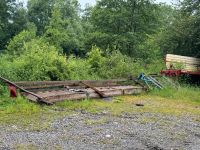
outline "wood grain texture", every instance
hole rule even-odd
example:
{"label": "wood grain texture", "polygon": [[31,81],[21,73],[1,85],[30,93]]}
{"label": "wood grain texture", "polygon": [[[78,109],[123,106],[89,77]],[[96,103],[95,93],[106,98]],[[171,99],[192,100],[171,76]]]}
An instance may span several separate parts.
{"label": "wood grain texture", "polygon": [[198,58],[196,58],[184,56],[175,55],[171,54],[167,54],[166,57],[166,65],[167,69],[179,69],[187,71],[198,71],[200,68],[200,59]]}

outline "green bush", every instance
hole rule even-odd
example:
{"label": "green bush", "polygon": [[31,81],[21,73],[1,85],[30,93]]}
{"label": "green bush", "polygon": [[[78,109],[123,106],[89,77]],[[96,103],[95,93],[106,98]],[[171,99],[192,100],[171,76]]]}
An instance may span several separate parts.
{"label": "green bush", "polygon": [[0,55],[0,76],[2,76],[6,78],[10,79],[14,80],[12,79],[17,79],[16,70],[16,66],[11,60],[12,58],[8,55]]}
{"label": "green bush", "polygon": [[66,64],[66,57],[58,54],[58,53],[55,47],[50,45],[39,39],[40,40],[33,40],[30,42],[26,43],[24,47],[25,53],[16,59],[13,63],[18,67],[17,69],[18,75],[21,79],[32,80],[63,80],[68,78],[68,70]]}
{"label": "green bush", "polygon": [[141,64],[139,60],[135,60],[127,56],[122,54],[118,51],[114,51],[110,53],[106,54],[103,54],[103,53],[99,48],[95,47],[93,47],[91,51],[88,54],[88,64],[92,65],[91,66],[91,71],[95,72],[100,78],[108,79],[112,78],[116,78],[127,77],[131,75],[137,75],[142,72],[144,71],[141,66]]}
{"label": "green bush", "polygon": [[144,71],[142,71],[146,74],[160,73],[160,71],[166,68],[165,65],[164,60],[160,59],[156,59],[154,60],[153,60],[149,63],[144,65],[146,66],[143,67]]}
{"label": "green bush", "polygon": [[99,79],[98,75],[92,72],[91,70],[91,66],[88,61],[89,60],[78,58],[73,57],[75,56],[70,56],[67,61],[67,65],[69,70],[69,78],[73,80],[91,79]]}
{"label": "green bush", "polygon": [[119,51],[115,51],[110,54],[112,55],[107,56],[107,60],[106,58],[105,60],[100,72],[101,72],[101,76],[108,78],[113,78],[128,77],[130,75],[134,75],[138,73],[140,69],[138,63],[136,62],[132,59],[131,58],[121,54]]}
{"label": "green bush", "polygon": [[6,53],[10,55],[13,58],[15,58],[22,54],[24,49],[23,48],[25,43],[31,41],[31,40],[36,38],[36,30],[33,29],[29,31],[27,30],[25,30],[21,32],[17,35],[9,42],[7,47],[6,49]]}
{"label": "green bush", "polygon": [[2,56],[0,60],[1,66],[0,64],[1,75],[12,80],[64,80],[69,78],[69,74],[67,66],[66,57],[58,54],[58,53],[55,47],[50,45],[42,40],[40,39],[35,39],[29,42],[25,43],[24,42],[23,50],[23,54],[16,58],[12,61],[10,61],[8,56],[6,55]]}
{"label": "green bush", "polygon": [[98,47],[94,46],[93,46],[90,52],[88,52],[87,57],[88,55],[87,60],[89,65],[90,64],[91,71],[96,73],[98,74],[102,66],[106,59],[106,58],[102,56],[102,52]]}
{"label": "green bush", "polygon": [[23,46],[19,48],[23,51],[23,53],[12,56],[7,54],[1,55],[0,60],[0,75],[13,81],[25,80],[29,81],[48,80],[66,80],[73,79],[71,80],[94,79],[105,79],[120,78],[127,77],[131,75],[136,76],[142,72],[147,73],[157,73],[162,69],[163,65],[161,63],[157,62],[162,60],[157,61],[146,66],[143,60],[136,60],[122,54],[118,51],[114,51],[109,53],[103,53],[98,47],[94,46],[88,54],[86,58],[77,58],[73,56],[67,57],[59,53],[55,46],[51,45],[41,38],[36,38],[29,41],[23,43]]}

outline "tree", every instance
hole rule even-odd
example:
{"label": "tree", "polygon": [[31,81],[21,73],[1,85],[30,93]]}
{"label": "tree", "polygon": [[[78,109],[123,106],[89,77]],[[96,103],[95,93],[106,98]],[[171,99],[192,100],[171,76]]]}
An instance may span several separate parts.
{"label": "tree", "polygon": [[23,30],[26,26],[27,21],[26,16],[26,10],[23,8],[22,4],[17,3],[15,0],[1,0],[0,3],[0,50],[3,50],[7,44],[7,43],[10,39],[11,38]]}
{"label": "tree", "polygon": [[184,0],[176,10],[176,12],[174,16],[174,21],[173,19],[167,29],[162,34],[160,42],[161,44],[162,42],[161,49],[165,50],[165,53],[171,53],[181,55],[196,57],[200,57],[200,52],[199,54],[200,48],[200,2],[196,0]]}
{"label": "tree", "polygon": [[183,21],[182,23],[186,30],[186,38],[184,42],[183,43],[183,47],[188,48],[186,49],[185,49],[187,54],[191,56],[198,56],[200,57],[200,21],[200,1],[198,0],[184,0],[182,3],[181,11],[182,16],[185,16]]}
{"label": "tree", "polygon": [[178,13],[176,9],[173,6],[165,4],[159,4],[156,11],[156,15],[158,23],[155,25],[157,26],[155,31],[153,34],[149,34],[147,39],[143,42],[139,43],[138,47],[139,51],[138,50],[138,55],[141,55],[141,58],[145,58],[144,60],[147,62],[153,61],[158,58],[164,58],[164,55],[167,53],[172,53],[171,50],[173,50],[176,44],[176,43],[171,41],[170,39],[173,38],[173,35],[170,30],[174,21],[176,20],[175,17]]}
{"label": "tree", "polygon": [[87,45],[92,45],[96,44],[99,47],[105,49],[110,46],[112,49],[116,49],[120,50],[124,54],[135,56],[137,53],[137,44],[145,40],[148,37],[145,35],[154,33],[157,26],[157,20],[156,13],[157,5],[152,2],[148,0],[118,0],[119,1],[113,0],[102,0],[97,2],[97,5],[93,8],[91,16],[91,23],[93,24],[94,28],[93,32],[91,32],[89,40],[87,41]]}
{"label": "tree", "polygon": [[29,0],[28,3],[27,8],[28,6],[28,17],[29,21],[34,23],[36,25],[37,29],[37,34],[40,35],[44,34],[45,30],[45,28],[48,24],[49,26],[50,19],[52,15],[52,10],[55,2],[54,1],[56,0]]}
{"label": "tree", "polygon": [[54,5],[54,1],[56,0],[29,0],[28,3],[27,7],[28,9],[28,18],[30,22],[32,22],[36,25],[37,29],[37,34],[40,35],[44,34],[45,30],[45,26],[49,25],[50,19],[52,15],[52,9]]}
{"label": "tree", "polygon": [[83,34],[83,30],[81,22],[79,15],[79,8],[78,1],[76,0],[58,0],[54,5],[52,12],[52,17],[50,18],[50,22],[48,26],[45,27],[46,31],[44,35],[48,42],[52,43],[62,50],[63,50],[63,52],[67,54],[74,53],[77,55],[80,54],[83,48],[83,38],[84,40]]}

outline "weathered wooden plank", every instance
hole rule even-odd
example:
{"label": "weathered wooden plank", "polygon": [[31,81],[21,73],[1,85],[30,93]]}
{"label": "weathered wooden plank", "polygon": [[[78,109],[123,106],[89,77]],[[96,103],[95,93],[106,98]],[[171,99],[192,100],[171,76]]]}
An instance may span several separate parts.
{"label": "weathered wooden plank", "polygon": [[50,103],[45,101],[38,95],[23,88],[19,86],[13,82],[10,81],[2,77],[0,77],[0,79],[9,84],[15,86],[15,87],[23,92],[24,92],[37,98],[35,99],[39,102],[47,103],[48,104],[52,104]]}
{"label": "weathered wooden plank", "polygon": [[[182,66],[178,67],[177,67],[176,63],[172,63],[168,62],[166,64],[167,69],[179,69],[189,71],[196,71],[200,69],[200,67],[196,65],[191,65],[183,64]],[[170,67],[173,66],[172,68]]]}
{"label": "weathered wooden plank", "polygon": [[[185,56],[181,56],[177,55],[167,54],[166,57],[166,65],[167,69],[179,69],[187,71],[196,71],[200,69],[200,59],[198,58],[189,57]],[[182,65],[180,67],[182,68],[178,68],[177,65],[178,64]]]}
{"label": "weathered wooden plank", "polygon": [[[55,91],[51,93],[52,94],[46,93],[40,94],[41,97],[47,101],[51,103],[53,103],[65,100],[76,100],[88,98],[101,98],[100,95],[93,90],[89,88],[87,89],[83,89],[83,92],[79,92],[65,91]],[[113,88],[107,87],[96,87],[99,91],[103,92],[105,96],[109,96],[109,97],[122,95],[131,94],[136,94],[140,93],[144,91],[144,88],[140,87],[132,86],[118,86],[114,87],[111,87]]]}
{"label": "weathered wooden plank", "polygon": [[60,88],[70,86],[70,87],[72,86],[76,87],[74,86],[82,86],[84,85],[80,82],[84,82],[96,87],[101,86],[115,86],[127,81],[127,79],[116,79],[114,80],[101,80],[103,81],[94,80],[90,81],[92,80],[75,81],[70,80],[68,81],[42,81],[34,82],[30,81],[26,82],[28,81],[22,82],[15,82],[15,84],[19,85],[26,89],[30,90],[33,89],[45,88],[49,88],[53,87],[56,88],[56,87]]}
{"label": "weathered wooden plank", "polygon": [[187,64],[194,64],[199,65],[200,63],[200,59],[198,58],[183,56],[176,55],[168,54],[166,56],[166,61],[169,62],[175,62]]}
{"label": "weathered wooden plank", "polygon": [[[6,79],[2,78],[0,78],[0,79],[4,80],[4,82],[8,83],[16,87],[21,90],[23,95],[27,97],[30,100],[36,102],[43,102],[47,104],[51,104],[60,101],[67,100],[71,100],[89,98],[97,98],[111,96],[115,96],[127,94],[132,94],[141,92],[145,89],[142,87],[131,86],[127,86],[125,85],[131,81],[127,79],[105,80],[101,81],[97,81],[93,80],[93,81],[88,80],[84,81],[50,81],[28,82],[16,82],[14,83]],[[31,90],[26,90],[29,89]]]}
{"label": "weathered wooden plank", "polygon": [[58,81],[24,81],[14,82],[17,83],[19,86],[20,84],[25,85],[34,85],[43,84],[47,85],[62,84],[70,84],[68,85],[74,84],[78,84],[78,86],[80,82],[86,82],[91,84],[94,83],[92,84],[99,83],[106,83],[119,82],[123,82],[128,80],[126,79],[114,79],[112,80],[74,80]]}
{"label": "weathered wooden plank", "polygon": [[98,95],[102,98],[105,98],[107,96],[105,94],[96,88],[85,82],[82,81],[80,82],[88,88],[91,88],[93,90],[98,94],[100,94]]}

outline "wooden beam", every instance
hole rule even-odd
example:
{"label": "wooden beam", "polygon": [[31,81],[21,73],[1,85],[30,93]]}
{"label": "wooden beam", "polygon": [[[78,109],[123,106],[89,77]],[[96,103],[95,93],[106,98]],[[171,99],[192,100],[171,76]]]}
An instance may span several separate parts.
{"label": "wooden beam", "polygon": [[81,83],[87,87],[87,88],[91,88],[92,89],[98,94],[100,94],[98,95],[102,98],[106,98],[107,97],[104,93],[100,91],[96,88],[87,83],[83,82],[85,81],[80,81],[80,83]]}
{"label": "wooden beam", "polygon": [[[101,98],[99,94],[94,91],[93,89],[89,88],[88,89],[84,89],[85,92],[60,91],[53,91],[49,92],[47,91],[43,93],[38,94],[45,98],[45,100],[49,102],[54,103],[66,100],[78,100],[88,98]],[[127,95],[138,94],[144,92],[145,90],[144,88],[136,86],[118,86],[110,88],[106,87],[101,87],[97,89],[104,93],[105,93],[106,96],[110,97],[123,95]],[[28,96],[27,98],[32,98]]]}
{"label": "wooden beam", "polygon": [[[68,86],[78,85],[80,84],[80,80],[68,80],[64,81],[24,81],[14,82],[18,85],[23,86],[31,86],[46,85],[70,85]],[[114,84],[127,81],[127,79],[115,79],[111,80],[83,80],[81,81],[97,86],[94,84],[112,84],[110,85]]]}
{"label": "wooden beam", "polygon": [[25,89],[12,82],[7,79],[4,78],[0,76],[0,79],[6,83],[7,83],[14,86],[15,87],[20,90],[35,97],[36,97],[38,102],[41,102],[50,104],[52,103],[49,103],[43,100],[41,96],[40,98],[40,96]]}

